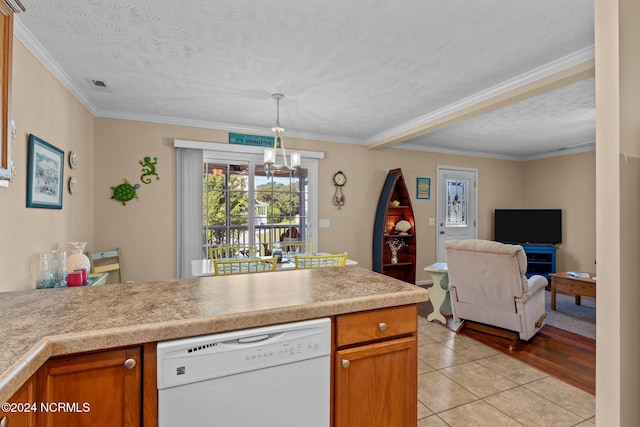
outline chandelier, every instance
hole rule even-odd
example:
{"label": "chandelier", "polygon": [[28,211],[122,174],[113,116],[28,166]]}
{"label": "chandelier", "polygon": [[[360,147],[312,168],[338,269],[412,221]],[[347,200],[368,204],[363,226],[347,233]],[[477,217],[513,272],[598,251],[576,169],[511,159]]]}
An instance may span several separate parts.
{"label": "chandelier", "polygon": [[[277,101],[277,110],[276,125],[272,130],[274,133],[274,139],[273,148],[265,148],[264,153],[264,168],[266,176],[272,176],[278,172],[285,173],[295,172],[300,168],[301,158],[300,153],[295,152],[291,153],[291,160],[290,165],[288,163],[282,135],[284,131],[279,122],[279,104],[284,95],[279,93],[275,93],[270,96]],[[280,147],[284,164],[280,165],[276,163],[277,151],[278,145]]]}

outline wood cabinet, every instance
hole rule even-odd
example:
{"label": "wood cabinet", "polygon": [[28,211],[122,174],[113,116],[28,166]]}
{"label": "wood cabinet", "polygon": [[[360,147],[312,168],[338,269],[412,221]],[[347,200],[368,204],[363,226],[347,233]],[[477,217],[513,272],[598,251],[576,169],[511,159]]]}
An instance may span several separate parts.
{"label": "wood cabinet", "polygon": [[13,31],[14,15],[12,9],[4,2],[0,2],[0,60],[2,63],[0,66],[0,91],[1,95],[0,108],[0,181],[10,181],[12,178],[11,167],[12,169],[11,135],[10,126],[11,114],[12,62],[13,40]]}
{"label": "wood cabinet", "polygon": [[86,426],[97,427],[106,426],[157,426],[157,416],[155,344],[143,345],[53,358],[47,361],[29,381],[12,397],[11,401],[30,405],[28,411],[22,408],[16,412],[6,414],[10,427],[42,427],[67,426],[81,427]]}
{"label": "wood cabinet", "polygon": [[[373,238],[373,271],[387,275],[410,283],[415,284],[416,268],[416,249],[415,220],[408,189],[401,169],[394,169],[389,171],[381,192],[375,216]],[[396,225],[403,220],[408,221],[412,227],[405,233],[396,232]],[[399,243],[401,247],[397,252],[397,259],[393,259],[391,249],[389,245],[392,241]]]}
{"label": "wood cabinet", "polygon": [[36,375],[33,375],[8,401],[9,405],[6,412],[4,405],[0,414],[0,425],[6,425],[10,427],[36,427],[36,416],[37,412],[32,404],[36,404],[37,409],[36,396]]}
{"label": "wood cabinet", "polygon": [[408,427],[417,425],[417,311],[415,305],[411,305],[337,316],[336,321],[336,350],[334,358],[334,397],[335,427]]}
{"label": "wood cabinet", "polygon": [[141,347],[133,347],[51,359],[40,369],[38,381],[38,396],[41,403],[58,405],[62,404],[66,407],[40,411],[38,417],[38,426],[52,427],[61,425],[86,426],[141,426],[142,383],[141,377]]}

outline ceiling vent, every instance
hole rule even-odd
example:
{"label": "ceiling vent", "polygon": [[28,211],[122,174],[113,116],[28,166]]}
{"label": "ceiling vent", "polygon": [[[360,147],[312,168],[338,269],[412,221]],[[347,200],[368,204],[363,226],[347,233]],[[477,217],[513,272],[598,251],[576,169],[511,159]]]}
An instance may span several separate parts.
{"label": "ceiling vent", "polygon": [[94,79],[89,78],[85,79],[88,81],[93,90],[100,92],[112,93],[112,91],[109,87],[106,81],[98,79]]}

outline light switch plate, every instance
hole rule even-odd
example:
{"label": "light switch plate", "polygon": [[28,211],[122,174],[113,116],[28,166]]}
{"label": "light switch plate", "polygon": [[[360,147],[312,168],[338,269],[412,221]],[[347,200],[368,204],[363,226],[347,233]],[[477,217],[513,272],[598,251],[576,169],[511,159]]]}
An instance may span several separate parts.
{"label": "light switch plate", "polygon": [[329,228],[330,226],[330,220],[328,219],[320,219],[319,222],[319,228]]}
{"label": "light switch plate", "polygon": [[435,225],[435,218],[429,218],[428,220],[428,224],[431,226]]}

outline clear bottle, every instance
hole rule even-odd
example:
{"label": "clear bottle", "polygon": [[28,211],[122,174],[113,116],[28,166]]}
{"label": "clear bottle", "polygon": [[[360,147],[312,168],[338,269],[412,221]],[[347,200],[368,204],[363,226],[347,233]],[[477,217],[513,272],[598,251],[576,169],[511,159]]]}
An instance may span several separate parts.
{"label": "clear bottle", "polygon": [[38,275],[36,282],[36,287],[39,289],[51,288],[55,286],[54,285],[53,275],[50,268],[49,254],[45,253],[40,256],[40,265]]}

